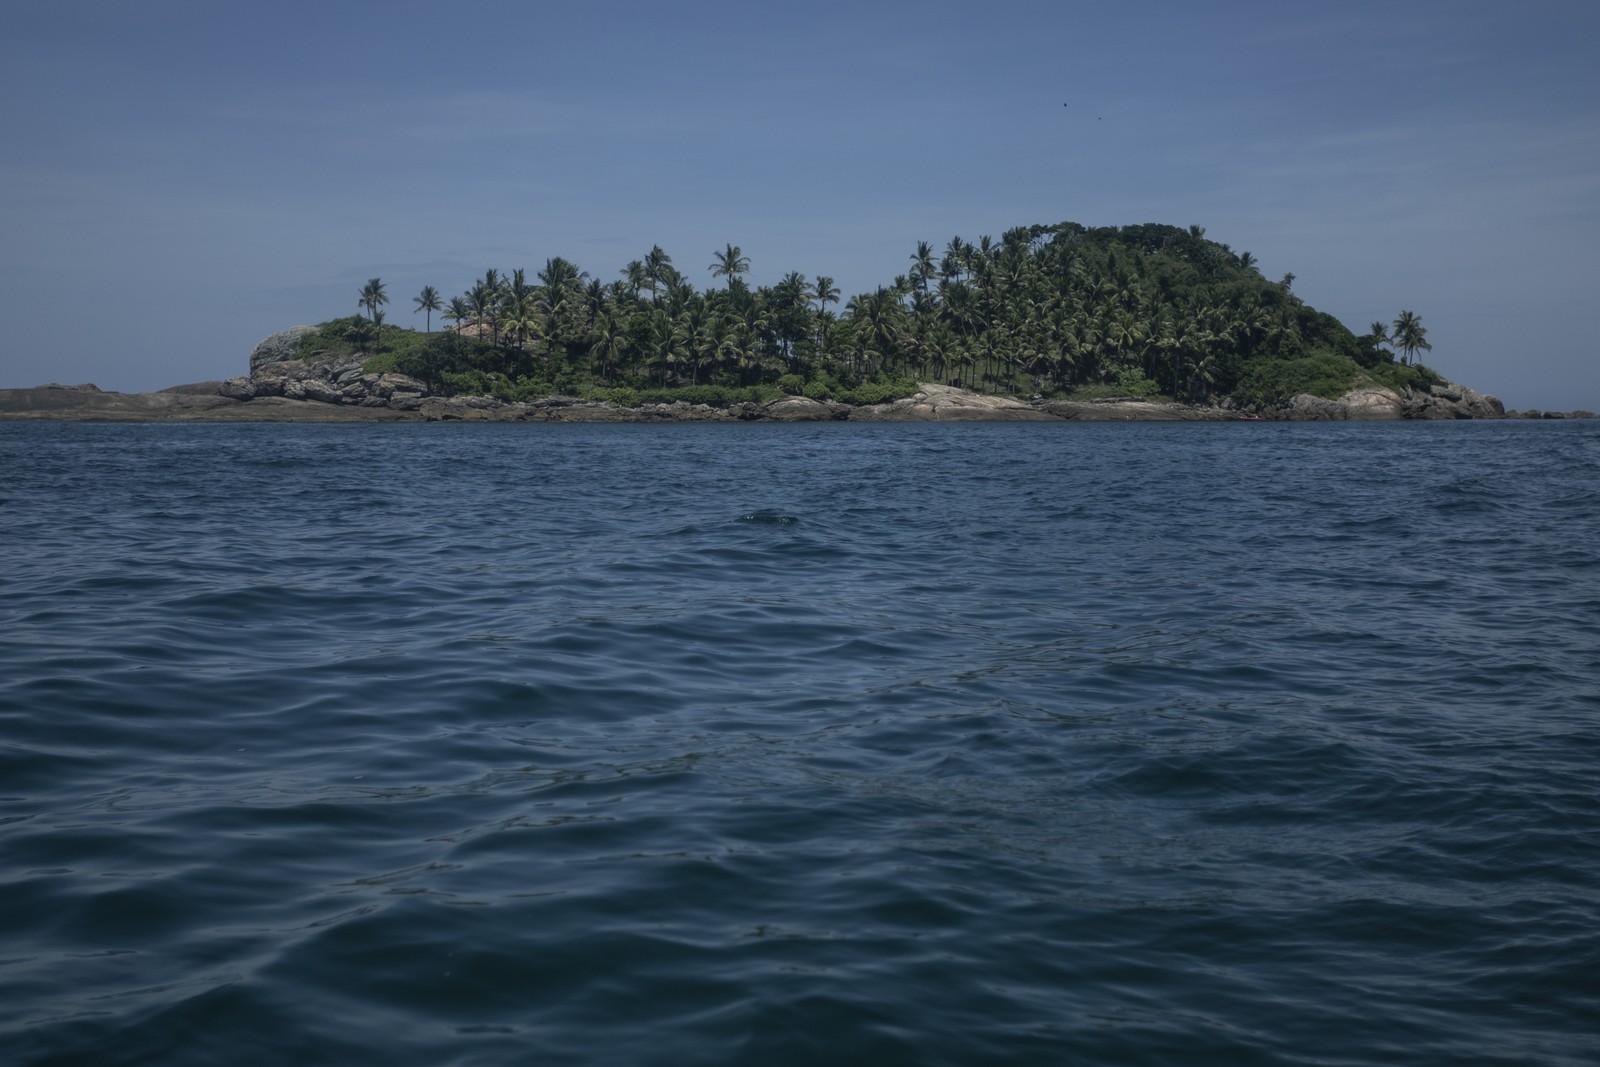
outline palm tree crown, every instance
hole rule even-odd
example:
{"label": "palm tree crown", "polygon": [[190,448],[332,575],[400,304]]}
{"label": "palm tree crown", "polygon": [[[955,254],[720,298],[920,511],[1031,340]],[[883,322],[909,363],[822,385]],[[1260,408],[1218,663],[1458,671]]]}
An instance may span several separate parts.
{"label": "palm tree crown", "polygon": [[1394,331],[1391,342],[1405,354],[1404,362],[1410,362],[1414,360],[1415,353],[1420,350],[1431,351],[1432,345],[1426,339],[1426,329],[1420,325],[1420,317],[1410,310],[1403,310],[1394,322]]}
{"label": "palm tree crown", "polygon": [[750,269],[750,259],[742,255],[742,249],[729,243],[723,252],[713,252],[714,259],[709,268],[713,277],[728,277],[728,287],[732,287],[737,276],[748,273]]}
{"label": "palm tree crown", "polygon": [[424,287],[421,292],[414,300],[416,306],[414,313],[419,311],[426,312],[425,327],[426,332],[431,332],[431,313],[442,310],[442,305],[440,295],[434,287],[430,285]]}

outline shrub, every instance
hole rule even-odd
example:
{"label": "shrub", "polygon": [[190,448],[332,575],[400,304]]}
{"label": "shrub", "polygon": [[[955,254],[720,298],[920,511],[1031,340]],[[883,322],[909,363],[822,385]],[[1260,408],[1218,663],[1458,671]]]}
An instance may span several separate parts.
{"label": "shrub", "polygon": [[1160,386],[1146,376],[1140,367],[1123,367],[1117,374],[1117,388],[1125,395],[1146,399],[1162,396]]}
{"label": "shrub", "polygon": [[493,386],[490,374],[477,370],[466,371],[441,371],[437,376],[439,387],[437,391],[443,395],[489,395]]}
{"label": "shrub", "polygon": [[1234,394],[1237,399],[1252,404],[1282,404],[1299,394],[1308,394],[1335,400],[1353,386],[1361,374],[1361,369],[1354,359],[1323,350],[1300,358],[1287,360],[1269,359],[1258,360],[1248,365]]}
{"label": "shrub", "polygon": [[1419,364],[1403,365],[1392,362],[1378,363],[1367,369],[1368,376],[1377,382],[1399,392],[1403,392],[1408,387],[1421,391],[1426,391],[1428,387],[1442,381],[1442,377],[1428,367]]}
{"label": "shrub", "polygon": [[907,378],[864,382],[852,389],[836,392],[835,398],[846,403],[854,405],[868,405],[881,403],[914,395],[916,391],[916,384]]}
{"label": "shrub", "polygon": [[776,383],[777,388],[787,395],[794,396],[803,395],[807,384],[798,374],[785,374],[778,379]]}
{"label": "shrub", "polygon": [[583,391],[581,395],[586,399],[599,402],[609,402],[625,407],[637,407],[640,402],[639,393],[637,389],[625,386],[621,387],[591,387]]}

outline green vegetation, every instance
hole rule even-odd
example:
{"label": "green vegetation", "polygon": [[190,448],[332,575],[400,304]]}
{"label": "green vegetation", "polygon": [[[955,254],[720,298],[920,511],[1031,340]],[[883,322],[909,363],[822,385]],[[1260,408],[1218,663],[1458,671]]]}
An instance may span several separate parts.
{"label": "green vegetation", "polygon": [[[1259,273],[1254,256],[1207,239],[1203,228],[1155,225],[1091,228],[1071,222],[1011,229],[998,240],[952,238],[941,253],[929,242],[917,242],[905,274],[832,310],[842,297],[831,278],[788,273],[770,287],[749,285],[750,260],[736,244],[713,253],[708,270],[715,286],[697,290],[659,246],[622,267],[616,280],[604,282],[557,256],[533,277],[491,269],[447,303],[428,285],[414,303],[428,315],[426,332],[383,326],[384,284],[374,277],[360,293],[367,314],[326,323],[300,342],[300,354],[365,354],[368,369],[409,373],[440,393],[482,393],[512,400],[557,394],[640,403],[666,399],[721,404],[788,394],[860,404],[910,394],[916,381],[937,381],[985,392],[1062,397],[1131,396],[1199,401],[1231,395],[1244,402],[1274,403],[1304,391],[1332,397],[1366,379],[1398,387],[1438,379],[1411,358],[1431,347],[1413,311],[1360,336],[1292,294],[1293,274],[1271,282]],[[438,310],[449,328],[431,333],[431,313]]]}

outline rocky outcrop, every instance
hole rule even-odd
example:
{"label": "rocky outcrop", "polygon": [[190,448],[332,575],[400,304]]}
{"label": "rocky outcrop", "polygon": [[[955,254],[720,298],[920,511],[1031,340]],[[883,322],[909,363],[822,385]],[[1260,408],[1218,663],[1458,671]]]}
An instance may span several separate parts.
{"label": "rocky outcrop", "polygon": [[248,364],[252,377],[262,368],[294,359],[298,351],[300,339],[307,334],[315,332],[315,328],[308,326],[297,326],[271,334],[262,340],[250,353]]}
{"label": "rocky outcrop", "polygon": [[250,356],[250,375],[228,379],[217,386],[217,395],[245,403],[261,398],[277,398],[326,404],[373,408],[382,407],[402,411],[417,411],[428,391],[422,382],[404,375],[367,373],[363,369],[363,360],[358,356],[325,357],[300,355],[297,341],[311,328],[298,327],[272,335],[260,343]]}
{"label": "rocky outcrop", "polygon": [[1296,421],[1377,421],[1407,419],[1493,419],[1506,417],[1504,408],[1499,399],[1453,383],[1441,382],[1425,390],[1406,389],[1402,394],[1376,383],[1358,386],[1337,399],[1329,399],[1308,394],[1297,395],[1286,404],[1261,412],[1268,418]]}
{"label": "rocky outcrop", "polygon": [[1053,416],[1033,405],[1005,397],[983,395],[944,385],[921,383],[912,397],[881,404],[862,407],[849,412],[851,421],[991,421],[1050,420]]}
{"label": "rocky outcrop", "polygon": [[834,402],[821,401],[801,396],[788,396],[764,405],[746,405],[754,410],[741,416],[748,418],[757,418],[787,422],[843,420],[851,417],[851,409],[846,405]]}
{"label": "rocky outcrop", "polygon": [[1451,382],[1441,382],[1433,385],[1426,391],[1407,390],[1405,397],[1405,417],[1429,419],[1485,419],[1504,418],[1505,408],[1499,399]]}
{"label": "rocky outcrop", "polygon": [[1237,418],[1236,412],[1220,407],[1204,407],[1149,401],[1134,397],[1113,397],[1087,401],[1052,400],[1039,402],[1035,407],[1053,417],[1081,421],[1218,421]]}

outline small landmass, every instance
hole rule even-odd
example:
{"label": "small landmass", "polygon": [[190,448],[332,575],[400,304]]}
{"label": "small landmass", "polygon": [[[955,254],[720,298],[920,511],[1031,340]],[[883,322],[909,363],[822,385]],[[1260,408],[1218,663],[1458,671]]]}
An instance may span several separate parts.
{"label": "small landmass", "polygon": [[[246,374],[144,394],[105,393],[89,385],[0,390],[0,419],[406,421],[1366,420],[1516,417],[1498,399],[1449,381],[1416,359],[1432,348],[1420,316],[1409,309],[1358,334],[1295,295],[1292,274],[1266,279],[1253,256],[1207,238],[1203,228],[1153,224],[1093,228],[1066,222],[1009,229],[998,240],[952,238],[941,251],[918,241],[904,275],[844,303],[831,278],[789,273],[773,286],[749,286],[750,260],[732,243],[713,254],[707,270],[721,284],[698,290],[658,245],[607,282],[556,256],[534,275],[491,269],[448,302],[430,285],[412,300],[424,330],[386,324],[387,287],[374,277],[357,293],[358,314],[271,334],[249,354]],[[1591,414],[1528,412],[1527,417],[1556,418]]]}

